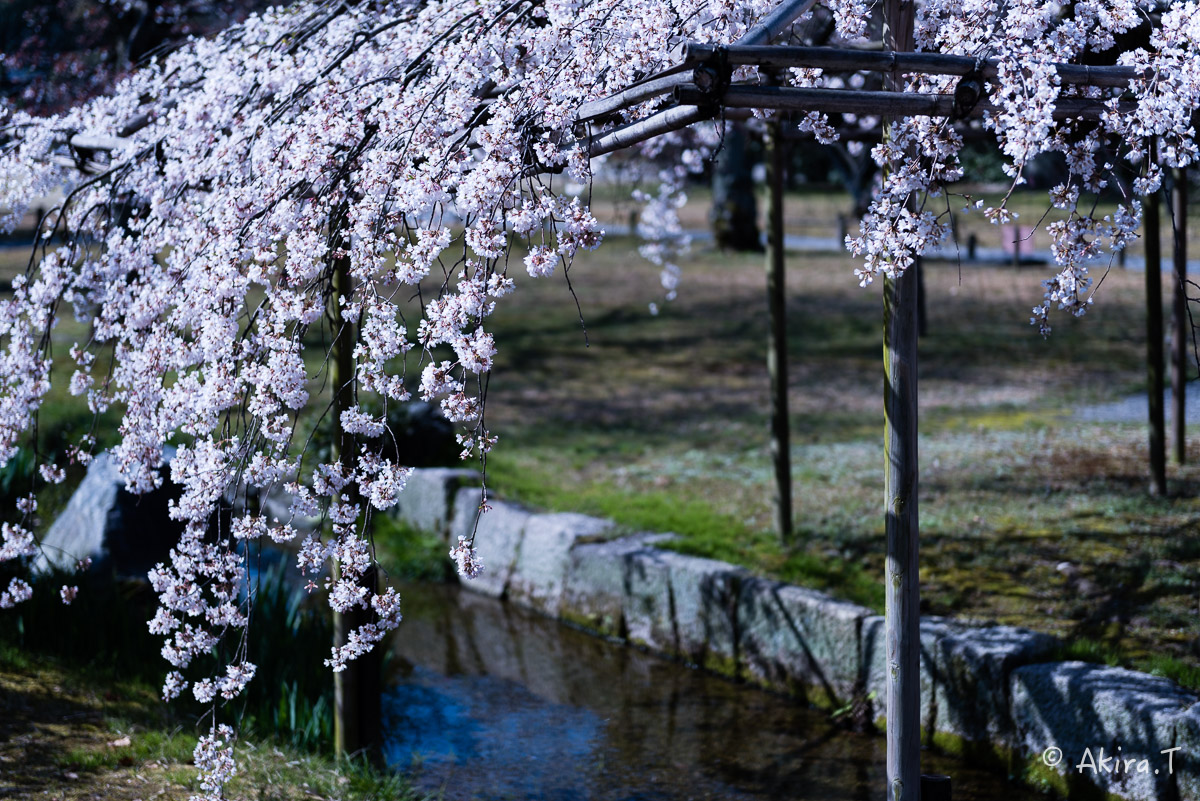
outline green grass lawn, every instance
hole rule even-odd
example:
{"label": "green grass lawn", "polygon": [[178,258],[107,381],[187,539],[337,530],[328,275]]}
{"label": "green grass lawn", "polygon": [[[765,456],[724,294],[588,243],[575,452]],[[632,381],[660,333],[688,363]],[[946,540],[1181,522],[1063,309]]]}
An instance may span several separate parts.
{"label": "green grass lawn", "polygon": [[[780,546],[771,531],[772,472],[768,454],[765,294],[762,258],[698,251],[687,262],[679,298],[653,317],[646,306],[659,295],[656,270],[635,257],[629,242],[612,241],[579,259],[571,273],[587,334],[562,276],[536,281],[518,274],[518,291],[497,310],[493,325],[501,353],[489,389],[487,416],[501,439],[489,462],[489,481],[498,495],[542,507],[612,516],[627,530],[674,531],[681,551],[719,558],[881,608],[883,571],[882,318],[879,289],[858,289],[848,257],[792,253],[788,259],[789,368],[796,544]],[[923,608],[930,614],[952,614],[1029,626],[1069,637],[1075,655],[1157,669],[1198,685],[1200,577],[1200,467],[1169,467],[1170,498],[1147,496],[1145,424],[1090,424],[1073,417],[1076,406],[1121,398],[1144,387],[1144,275],[1112,270],[1085,319],[1058,318],[1049,341],[1030,326],[1028,309],[1040,300],[1044,270],[943,266],[927,266],[929,335],[921,341],[921,547]],[[1200,438],[1189,439],[1190,456],[1200,459]]]}
{"label": "green grass lawn", "polygon": [[[858,288],[850,257],[840,254],[788,254],[789,375],[796,542],[782,547],[771,532],[772,470],[768,459],[765,288],[762,258],[698,250],[686,260],[679,299],[663,304],[656,269],[637,256],[635,241],[612,237],[595,253],[581,254],[570,275],[580,306],[561,275],[530,280],[515,256],[511,272],[520,289],[501,302],[492,323],[500,353],[488,387],[487,420],[501,439],[489,462],[489,482],[499,495],[542,507],[613,516],[627,530],[676,531],[679,550],[736,561],[766,575],[804,583],[879,608],[883,557],[882,317],[879,287]],[[1147,495],[1145,425],[1083,423],[1072,414],[1079,405],[1112,400],[1144,388],[1144,275],[1115,269],[1107,274],[1085,319],[1054,317],[1054,335],[1043,341],[1027,320],[1048,269],[983,267],[927,264],[929,335],[920,342],[922,585],[925,611],[1011,622],[1069,636],[1077,653],[1161,670],[1198,685],[1197,613],[1200,609],[1200,468],[1171,466],[1169,498],[1153,499]],[[817,220],[826,232],[845,200],[833,193],[789,195],[790,231]],[[89,415],[56,388],[43,411],[43,432],[73,427]],[[66,321],[54,333],[56,357],[87,332],[82,325]],[[0,250],[0,279],[23,267],[25,255]],[[703,190],[683,209],[686,224],[703,224]],[[1013,203],[1027,217],[1041,200],[1022,196]],[[1200,458],[1200,440],[1189,440],[1192,463]],[[419,574],[437,574],[438,564],[421,564]]]}
{"label": "green grass lawn", "polygon": [[[198,728],[194,720],[175,718],[151,687],[111,672],[74,666],[21,651],[0,643],[0,780],[8,797],[42,797],[75,801],[87,799],[184,801],[199,791],[192,759]],[[281,801],[308,799],[392,799],[414,801],[418,798],[403,777],[379,771],[357,762],[345,764],[266,738],[243,736],[237,743],[238,772],[228,788],[231,797]]]}

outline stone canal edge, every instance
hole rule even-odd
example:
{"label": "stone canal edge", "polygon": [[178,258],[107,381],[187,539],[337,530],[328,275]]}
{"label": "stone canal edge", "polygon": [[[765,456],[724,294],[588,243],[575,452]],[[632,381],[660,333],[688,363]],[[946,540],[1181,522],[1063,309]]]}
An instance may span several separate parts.
{"label": "stone canal edge", "polygon": [[[478,529],[475,544],[486,571],[464,588],[517,604],[595,632],[832,709],[855,707],[882,729],[885,674],[884,619],[871,610],[804,588],[758,577],[741,567],[659,548],[672,534],[618,535],[611,521],[574,513],[539,513],[502,500],[488,499],[489,511],[479,516],[479,474],[461,469],[415,469],[399,502],[399,517],[408,525],[454,542]],[[1091,663],[1053,661],[1061,643],[1052,636],[1010,626],[974,624],[941,617],[921,618],[921,698],[924,742],[1042,789],[1048,787],[1069,797],[1125,799],[1132,801],[1200,801],[1200,697],[1163,677]]]}

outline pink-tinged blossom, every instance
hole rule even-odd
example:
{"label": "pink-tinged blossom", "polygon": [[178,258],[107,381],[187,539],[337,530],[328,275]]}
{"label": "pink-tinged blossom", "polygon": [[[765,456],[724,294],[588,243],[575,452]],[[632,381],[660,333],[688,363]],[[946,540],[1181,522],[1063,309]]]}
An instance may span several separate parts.
{"label": "pink-tinged blossom", "polygon": [[18,525],[10,523],[2,523],[0,527],[0,562],[11,560],[26,556],[35,556],[38,551],[32,532]]}
{"label": "pink-tinged blossom", "polygon": [[[732,43],[775,6],[768,0],[552,0],[530,6],[503,1],[343,4],[332,15],[305,1],[268,11],[223,35],[195,39],[124,78],[109,94],[50,118],[0,108],[0,207],[9,230],[29,207],[66,184],[75,193],[51,218],[41,257],[0,306],[0,465],[16,456],[51,385],[49,335],[57,315],[74,312],[92,336],[71,348],[68,387],[94,414],[121,410],[113,458],[130,491],[144,493],[163,483],[164,445],[180,443],[168,471],[182,493],[170,512],[185,528],[170,557],[149,573],[161,607],[150,624],[174,667],[163,695],[190,687],[209,701],[249,680],[253,666],[188,684],[181,670],[246,623],[242,541],[294,539],[300,518],[325,517],[333,527],[327,539],[309,535],[296,558],[307,575],[321,575],[331,558],[360,576],[372,559],[358,533],[363,510],[395,505],[408,473],[363,442],[385,433],[380,409],[414,395],[437,403],[456,425],[463,458],[484,458],[498,440],[484,425],[483,390],[502,346],[489,329],[491,313],[515,289],[509,268],[545,278],[602,242],[604,231],[583,199],[587,182],[603,172],[659,187],[635,193],[642,255],[659,269],[665,300],[677,295],[688,239],[678,219],[687,181],[720,146],[721,126],[710,121],[642,143],[631,157],[589,159],[578,131],[628,123],[665,103],[651,99],[607,122],[578,126],[578,108],[674,63],[683,42]],[[1155,23],[1147,0],[1062,4],[1028,0],[927,0],[917,5],[916,49],[999,61],[998,73],[987,81],[984,127],[997,137],[1013,188],[1039,153],[1059,153],[1070,175],[1047,199],[1064,212],[1049,227],[1055,264],[1031,321],[1047,334],[1052,311],[1083,315],[1096,288],[1088,265],[1133,241],[1142,215],[1136,198],[1099,219],[1088,210],[1122,163],[1138,174],[1113,185],[1143,195],[1160,187],[1165,168],[1188,167],[1198,156],[1192,117],[1200,101],[1200,3],[1170,2]],[[856,234],[847,238],[860,284],[898,276],[949,236],[948,204],[933,202],[962,178],[962,137],[942,119],[897,119],[871,155],[884,175]],[[303,453],[296,427],[304,415],[329,413],[309,392],[329,381],[330,341],[345,333],[352,363],[338,392],[350,400],[331,423],[359,461],[323,463]],[[1078,88],[1061,83],[1052,64],[1106,51],[1150,18],[1147,43],[1115,58],[1143,75],[1126,88]],[[341,582],[331,587],[330,603],[348,608],[369,604],[377,619],[354,630],[328,662],[336,671],[375,645],[399,622],[398,598]],[[283,486],[293,495],[289,520],[276,520],[248,503],[231,530],[207,537],[212,514],[224,501],[263,497]],[[213,729],[196,750],[206,793],[216,796],[232,773],[231,730]],[[140,114],[153,121],[91,160],[105,178],[81,181],[71,133],[114,136]],[[841,42],[868,34],[874,5],[863,0],[825,0]],[[1071,95],[1092,98],[1108,109],[1097,124],[1055,119],[1054,104]],[[0,530],[0,560],[29,556],[37,547],[33,533],[11,523]],[[952,96],[958,77],[909,74],[903,78],[907,92]],[[793,85],[860,87],[864,78],[797,69],[788,76]],[[471,545],[461,540],[451,552],[464,576],[483,568]],[[822,140],[835,135],[827,118],[814,111],[799,124]],[[65,450],[74,463],[87,464],[96,443],[85,434]],[[28,584],[15,578],[0,597],[0,607],[27,599]],[[1003,200],[983,214],[998,225],[1015,218]],[[63,481],[63,467],[40,464],[44,482]],[[757,81],[757,69],[746,66],[733,79]],[[860,117],[845,122],[871,128],[877,121]],[[329,330],[336,309],[344,327]]]}
{"label": "pink-tinged blossom", "polygon": [[456,564],[457,569],[460,575],[468,579],[473,579],[479,576],[484,570],[484,566],[473,545],[460,536],[457,543],[450,551],[450,555]]}
{"label": "pink-tinged blossom", "polygon": [[179,671],[169,671],[166,676],[161,692],[164,701],[170,701],[180,696],[183,691],[187,689],[188,683]]}
{"label": "pink-tinged blossom", "polygon": [[19,578],[12,578],[9,583],[7,589],[0,593],[0,609],[6,609],[11,608],[22,602],[29,600],[32,596],[32,589],[28,583]]}
{"label": "pink-tinged blossom", "polygon": [[200,737],[193,753],[194,763],[199,771],[201,788],[205,792],[205,796],[192,796],[188,801],[204,801],[223,798],[224,787],[237,773],[236,763],[233,757],[233,743],[235,739],[233,729],[224,723],[212,728],[209,733]]}

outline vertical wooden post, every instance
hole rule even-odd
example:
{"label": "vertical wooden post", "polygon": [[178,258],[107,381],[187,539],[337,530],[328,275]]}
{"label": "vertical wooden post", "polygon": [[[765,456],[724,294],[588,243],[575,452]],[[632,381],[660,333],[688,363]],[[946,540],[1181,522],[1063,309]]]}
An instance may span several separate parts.
{"label": "vertical wooden post", "polygon": [[[377,647],[372,652],[349,662],[347,669],[334,674],[334,746],[336,755],[340,758],[366,751],[373,755],[381,740],[381,654]],[[331,411],[335,431],[331,445],[331,459],[342,463],[347,472],[354,472],[357,459],[355,439],[341,430],[341,416],[353,403],[352,388],[355,369],[353,351],[356,337],[353,323],[343,317],[338,297],[350,294],[353,285],[348,258],[336,259],[333,277],[330,314],[334,338],[332,346],[330,379],[333,395]],[[369,612],[357,609],[344,613],[333,613],[333,645],[340,647],[347,644],[350,631],[370,621]],[[377,575],[373,567],[363,576],[361,583],[373,593],[377,588]],[[340,221],[332,226],[331,247],[343,247],[339,233]],[[334,561],[333,581],[341,579],[340,564]]]}
{"label": "vertical wooden post", "polygon": [[1171,366],[1171,379],[1173,410],[1173,456],[1177,463],[1184,464],[1186,460],[1186,387],[1188,368],[1188,335],[1191,329],[1188,318],[1186,285],[1187,277],[1186,219],[1187,213],[1187,179],[1185,169],[1175,169],[1173,176],[1172,188],[1173,246],[1173,288]]}
{"label": "vertical wooden post", "polygon": [[1147,345],[1147,372],[1149,413],[1150,494],[1161,496],[1166,495],[1164,397],[1164,362],[1161,253],[1159,196],[1156,191],[1145,198],[1144,225],[1146,270],[1145,276],[1147,323],[1146,327]]}
{"label": "vertical wooden post", "polygon": [[918,337],[922,338],[928,336],[927,304],[923,257],[917,256],[913,267],[917,275],[917,301],[918,305],[917,314]]}
{"label": "vertical wooden post", "polygon": [[[884,292],[885,432],[885,504],[887,551],[885,570],[886,748],[888,801],[920,801],[920,714],[918,517],[918,425],[917,412],[918,272],[911,268],[898,278],[885,280]],[[884,47],[898,52],[912,50],[915,7],[913,0],[886,0],[884,7]],[[901,91],[903,78],[895,73],[885,76],[888,90]]]}
{"label": "vertical wooden post", "polygon": [[921,788],[920,801],[952,801],[952,786],[951,777],[939,774],[921,775]]}
{"label": "vertical wooden post", "polygon": [[767,364],[770,381],[771,411],[771,435],[770,448],[775,474],[775,527],[783,543],[791,542],[792,536],[792,488],[790,464],[790,441],[788,409],[785,256],[783,222],[784,150],[781,123],[776,119],[768,122],[764,140],[765,160],[769,193],[767,214],[768,220],[768,243],[766,260],[769,332],[768,337]]}
{"label": "vertical wooden post", "polygon": [[897,279],[886,279],[884,290],[885,334],[885,437],[886,475],[885,482],[887,551],[885,577],[887,686],[886,691],[888,801],[916,801],[919,778],[920,727],[918,518],[917,383],[917,284],[915,271],[910,269]]}

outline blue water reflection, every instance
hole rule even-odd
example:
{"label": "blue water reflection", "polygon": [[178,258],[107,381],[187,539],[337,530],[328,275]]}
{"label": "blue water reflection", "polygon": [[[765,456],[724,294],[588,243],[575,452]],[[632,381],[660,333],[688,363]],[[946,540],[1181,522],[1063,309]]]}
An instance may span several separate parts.
{"label": "blue water reflection", "polygon": [[[443,792],[447,801],[523,799],[534,801],[750,801],[879,801],[884,784],[884,739],[851,732],[832,723],[827,716],[780,697],[581,633],[549,619],[450,587],[404,587],[404,620],[393,643],[391,685],[384,702],[387,762],[412,773],[417,788]],[[1008,784],[1003,778],[930,755],[923,755],[923,770],[953,775],[955,801],[1030,801],[1041,796]]]}

